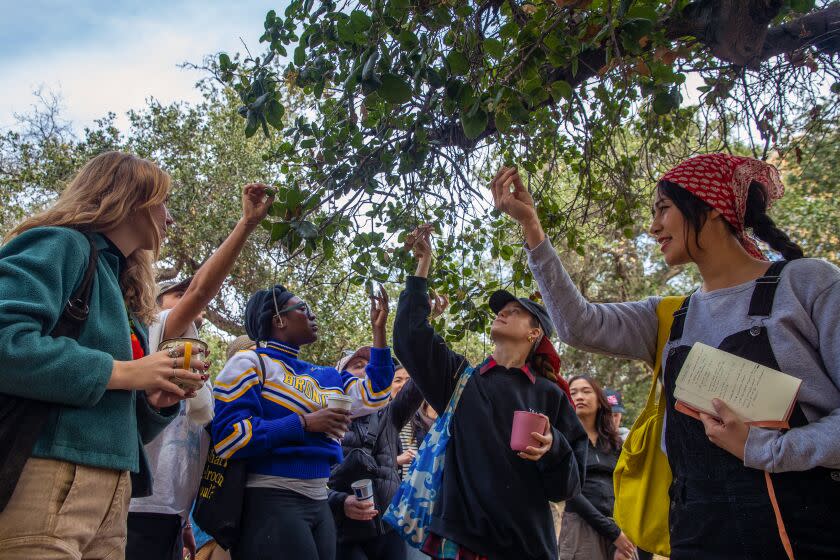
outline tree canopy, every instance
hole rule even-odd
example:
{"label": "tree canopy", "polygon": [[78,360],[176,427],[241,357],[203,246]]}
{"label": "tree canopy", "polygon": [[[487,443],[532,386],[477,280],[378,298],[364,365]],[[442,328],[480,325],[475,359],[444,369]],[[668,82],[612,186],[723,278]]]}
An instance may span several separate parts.
{"label": "tree canopy", "polygon": [[[226,237],[241,214],[241,186],[257,180],[273,184],[284,180],[276,163],[262,159],[263,145],[258,139],[247,139],[240,132],[234,93],[202,84],[204,102],[193,104],[177,102],[165,105],[153,99],[128,113],[129,126],[121,131],[115,124],[116,115],[109,113],[77,136],[62,116],[61,101],[55,93],[37,92],[35,109],[18,117],[18,127],[0,135],[0,197],[5,202],[0,209],[0,238],[20,220],[52,202],[85,161],[102,152],[118,148],[155,161],[173,177],[173,188],[168,204],[175,221],[165,241],[158,264],[158,279],[182,278],[194,273]],[[215,328],[201,333],[213,345],[214,369],[222,366],[225,346],[215,334],[244,335],[243,318],[245,300],[255,291],[281,282],[312,305],[321,326],[319,342],[306,350],[307,359],[324,364],[336,363],[340,350],[370,344],[368,302],[364,287],[349,284],[352,248],[341,245],[331,257],[319,256],[287,260],[284,248],[270,243],[270,234],[263,229],[253,232],[220,295],[209,304],[206,317]],[[483,346],[474,332],[458,348],[477,359]],[[394,298],[399,286],[388,285]],[[294,99],[284,100],[293,108]]]}
{"label": "tree canopy", "polygon": [[[805,0],[467,0],[291,0],[283,15],[268,12],[260,39],[268,54],[241,60],[220,54],[217,76],[238,91],[247,136],[272,127],[282,132],[266,155],[301,174],[301,181],[278,207],[279,213],[300,211],[289,227],[305,241],[336,230],[348,232],[342,221],[367,205],[394,220],[422,201],[442,210],[438,218],[465,219],[482,195],[475,190],[482,156],[519,163],[544,183],[561,171],[578,183],[577,195],[557,217],[559,231],[572,230],[597,207],[606,223],[628,226],[633,199],[631,186],[636,179],[651,181],[667,164],[687,153],[674,143],[687,135],[698,138],[687,149],[726,149],[735,132],[747,139],[754,156],[767,158],[774,149],[784,154],[813,122],[831,122],[837,115],[838,76],[835,55],[839,46],[840,4]],[[279,92],[288,85],[303,90],[310,107],[293,120],[285,119]],[[325,207],[329,219],[319,222],[309,218]],[[277,63],[276,55],[292,59],[284,67]]]}
{"label": "tree canopy", "polygon": [[[650,188],[664,168],[695,152],[720,150],[744,153],[781,163],[808,157],[815,132],[836,120],[840,95],[836,54],[840,44],[840,3],[799,0],[327,0],[292,0],[282,14],[271,10],[264,19],[260,56],[222,53],[210,70],[238,94],[245,136],[265,135],[264,158],[277,164],[284,181],[267,227],[290,261],[298,255],[332,255],[344,242],[351,247],[351,283],[399,278],[409,264],[400,246],[403,231],[425,220],[435,223],[439,232],[437,288],[458,295],[459,329],[482,330],[489,314],[474,302],[499,285],[532,290],[517,236],[510,223],[491,212],[485,185],[502,162],[518,164],[526,173],[548,235],[561,246],[584,257],[593,240],[635,239],[645,228]],[[293,91],[299,104],[292,116],[283,100]]]}

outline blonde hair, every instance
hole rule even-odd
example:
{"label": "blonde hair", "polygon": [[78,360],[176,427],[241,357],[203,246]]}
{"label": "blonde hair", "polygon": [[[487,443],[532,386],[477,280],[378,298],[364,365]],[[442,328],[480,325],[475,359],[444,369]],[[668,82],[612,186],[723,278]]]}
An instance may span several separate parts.
{"label": "blonde hair", "polygon": [[90,232],[108,231],[116,227],[135,211],[146,210],[156,242],[154,251],[139,249],[127,256],[127,265],[120,275],[120,286],[127,306],[146,324],[152,323],[156,314],[156,289],[153,266],[158,257],[161,235],[151,219],[150,207],[166,202],[171,183],[170,176],[152,162],[126,153],[112,151],[98,155],[86,163],[64,190],[52,206],[20,223],[6,237],[4,242],[32,228],[47,226],[63,226]]}

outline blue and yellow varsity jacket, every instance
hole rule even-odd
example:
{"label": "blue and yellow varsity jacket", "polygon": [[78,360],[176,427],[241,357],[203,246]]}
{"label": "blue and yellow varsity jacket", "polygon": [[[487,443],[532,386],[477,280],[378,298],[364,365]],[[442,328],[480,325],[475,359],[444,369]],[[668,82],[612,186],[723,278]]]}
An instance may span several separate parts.
{"label": "blue and yellow varsity jacket", "polygon": [[[298,358],[299,349],[277,341],[269,341],[266,347],[237,353],[226,364],[214,384],[215,416],[211,426],[215,452],[223,458],[248,458],[249,472],[260,474],[302,479],[329,478],[331,464],[342,461],[341,445],[322,433],[304,432],[300,416],[325,407],[327,394],[345,394],[354,399],[351,415],[356,416],[369,413],[388,404],[394,369],[390,349],[372,348],[365,379],[357,378],[347,372],[338,372],[334,367],[313,365]],[[265,367],[265,380],[262,375],[256,351],[262,354]]]}

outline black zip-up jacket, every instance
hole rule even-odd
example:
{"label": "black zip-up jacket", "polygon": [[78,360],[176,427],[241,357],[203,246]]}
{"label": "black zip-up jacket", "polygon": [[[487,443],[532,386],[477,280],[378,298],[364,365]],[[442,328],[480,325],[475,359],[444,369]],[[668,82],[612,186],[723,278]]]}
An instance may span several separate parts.
{"label": "black zip-up jacket", "polygon": [[[554,383],[542,377],[533,377],[516,368],[508,369],[497,365],[476,371],[465,387],[454,415],[445,459],[441,493],[433,513],[431,531],[492,560],[552,560],[557,558],[557,543],[549,501],[564,501],[579,493],[584,476],[588,438],[564,392]],[[426,279],[411,276],[400,298],[394,325],[394,350],[433,408],[440,414],[444,412],[459,376],[469,365],[464,357],[450,350],[428,322],[430,310]],[[509,447],[513,414],[517,410],[531,410],[545,414],[551,420],[553,439],[552,448],[537,462],[522,459]]]}
{"label": "black zip-up jacket", "polygon": [[611,517],[613,515],[614,499],[613,473],[621,450],[606,451],[595,446],[590,442],[588,452],[586,468],[586,478],[582,488],[581,493],[566,502],[565,510],[576,513],[580,516],[602,536],[612,544],[622,531]]}
{"label": "black zip-up jacket", "polygon": [[377,471],[368,477],[373,481],[375,501],[379,514],[376,519],[369,521],[359,521],[347,518],[344,512],[344,502],[348,496],[348,492],[332,489],[334,481],[330,480],[329,503],[336,523],[339,542],[358,542],[374,538],[393,529],[387,524],[382,522],[381,518],[394,496],[401,482],[400,471],[395,461],[400,451],[399,432],[419,408],[423,400],[422,393],[410,379],[389,405],[374,413],[354,419],[341,442],[344,457],[353,449],[362,448],[372,414],[380,414],[379,434],[373,449],[372,454],[378,465]]}

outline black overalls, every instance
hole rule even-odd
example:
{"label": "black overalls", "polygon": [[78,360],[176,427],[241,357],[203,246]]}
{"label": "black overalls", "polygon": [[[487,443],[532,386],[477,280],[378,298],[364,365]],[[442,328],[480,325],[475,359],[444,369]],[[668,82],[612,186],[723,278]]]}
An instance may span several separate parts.
{"label": "black overalls", "polygon": [[[784,560],[788,558],[771,498],[770,486],[763,471],[744,466],[741,460],[710,442],[700,421],[676,411],[674,393],[676,378],[690,350],[690,346],[676,344],[669,349],[664,377],[668,414],[665,429],[666,450],[673,475],[671,490],[670,525],[671,559]],[[840,471],[822,468],[807,471],[770,474],[781,522],[796,560],[840,559]],[[727,336],[720,345],[720,349],[778,370],[779,366],[773,352],[763,320],[771,314],[779,277],[786,262],[776,262],[756,282],[748,313],[754,321],[752,328]],[[681,339],[689,304],[690,296],[676,313],[669,340],[674,343]],[[808,422],[797,403],[790,419],[790,427],[804,426]]]}

